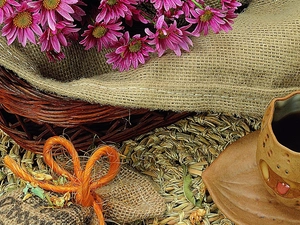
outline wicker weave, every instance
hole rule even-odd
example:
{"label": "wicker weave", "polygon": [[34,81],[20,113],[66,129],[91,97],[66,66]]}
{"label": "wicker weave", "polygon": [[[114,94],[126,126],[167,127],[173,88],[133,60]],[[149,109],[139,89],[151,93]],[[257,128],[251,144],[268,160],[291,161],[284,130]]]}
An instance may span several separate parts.
{"label": "wicker weave", "polygon": [[77,150],[85,150],[89,148],[91,144],[97,145],[103,142],[119,142],[147,132],[157,127],[165,126],[191,114],[187,112],[178,113],[169,111],[151,111],[147,109],[131,109],[119,107],[99,105],[42,92],[34,88],[11,72],[0,67],[0,128],[9,135],[23,148],[37,153],[41,152],[46,139],[54,135],[64,135],[73,142]]}

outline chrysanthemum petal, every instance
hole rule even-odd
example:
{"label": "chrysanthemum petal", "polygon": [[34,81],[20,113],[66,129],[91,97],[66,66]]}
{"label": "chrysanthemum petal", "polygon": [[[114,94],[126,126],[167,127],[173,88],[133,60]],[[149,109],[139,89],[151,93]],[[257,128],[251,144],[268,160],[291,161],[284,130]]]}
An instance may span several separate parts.
{"label": "chrysanthemum petal", "polygon": [[12,34],[9,39],[7,36],[7,44],[10,45],[12,44],[17,37],[17,34],[19,33],[16,32],[12,33]]}
{"label": "chrysanthemum petal", "polygon": [[71,3],[67,4],[66,3],[62,1],[58,8],[56,9],[58,10],[62,10],[70,14],[74,13],[74,10],[73,9],[69,4],[70,4]]}
{"label": "chrysanthemum petal", "polygon": [[60,52],[61,47],[59,42],[57,36],[53,36],[50,40],[51,44],[53,48],[56,52]]}
{"label": "chrysanthemum petal", "polygon": [[24,35],[26,35],[28,39],[28,40],[34,44],[36,44],[36,41],[35,36],[32,30],[30,29],[25,29],[24,31]]}
{"label": "chrysanthemum petal", "polygon": [[40,36],[40,34],[41,36],[43,32],[40,26],[36,24],[33,24],[31,28],[32,28],[32,29],[36,34]]}
{"label": "chrysanthemum petal", "polygon": [[68,43],[66,37],[61,33],[60,32],[57,36],[57,38],[59,42],[60,43],[62,44],[60,45],[67,46]]}
{"label": "chrysanthemum petal", "polygon": [[69,13],[64,10],[60,8],[59,9],[58,7],[57,12],[67,20],[70,21],[74,21],[73,17],[71,17]]}

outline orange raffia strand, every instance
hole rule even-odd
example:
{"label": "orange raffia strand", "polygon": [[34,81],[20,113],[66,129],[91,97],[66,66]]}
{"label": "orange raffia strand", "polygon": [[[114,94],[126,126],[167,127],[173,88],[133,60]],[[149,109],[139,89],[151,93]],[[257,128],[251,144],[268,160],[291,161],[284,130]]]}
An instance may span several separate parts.
{"label": "orange raffia strand", "polygon": [[[97,149],[87,162],[85,170],[81,169],[79,157],[77,152],[71,142],[61,137],[55,136],[48,139],[44,145],[43,154],[44,160],[47,165],[51,167],[54,172],[67,178],[70,182],[63,186],[58,186],[42,181],[37,180],[25,171],[10,157],[8,155],[4,157],[4,163],[14,173],[22,179],[38,185],[44,189],[59,193],[76,192],[76,203],[86,207],[93,206],[95,212],[101,225],[104,225],[104,219],[102,211],[102,199],[93,191],[96,189],[110,182],[118,174],[120,165],[120,160],[118,152],[113,148],[109,146],[104,146]],[[53,146],[58,144],[64,146],[71,156],[73,161],[74,169],[74,175],[73,175],[63,168],[58,165],[53,158],[51,151]],[[98,159],[105,155],[106,155],[110,164],[107,174],[100,178],[100,179],[92,183],[91,176],[92,168]]]}

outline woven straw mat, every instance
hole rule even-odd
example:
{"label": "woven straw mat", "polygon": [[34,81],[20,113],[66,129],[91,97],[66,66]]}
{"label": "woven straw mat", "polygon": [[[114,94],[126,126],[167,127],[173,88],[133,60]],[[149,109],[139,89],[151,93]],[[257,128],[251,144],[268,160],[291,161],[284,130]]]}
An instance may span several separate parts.
{"label": "woven straw mat", "polygon": [[207,36],[194,39],[194,45],[189,53],[183,53],[180,58],[171,53],[167,54],[160,58],[154,57],[145,65],[137,69],[121,73],[116,71],[112,71],[110,66],[105,63],[104,52],[98,53],[94,50],[84,51],[83,47],[75,45],[65,50],[67,59],[58,63],[49,63],[44,53],[40,53],[39,47],[29,46],[23,48],[16,44],[8,46],[4,37],[0,37],[0,64],[26,80],[35,87],[42,90],[94,103],[106,105],[179,111],[196,111],[201,112],[210,110],[214,111],[234,113],[239,112],[249,115],[262,115],[265,107],[272,98],[279,95],[284,95],[300,88],[300,37],[299,33],[300,21],[300,5],[298,0],[252,0],[247,9],[236,18],[232,31],[227,34],[223,32],[217,35],[212,33]]}
{"label": "woven straw mat", "polygon": [[[208,112],[198,114],[192,117],[188,117],[176,123],[164,128],[158,128],[148,133],[131,140],[127,140],[116,145],[119,148],[122,155],[123,163],[140,174],[145,176],[152,180],[153,186],[164,200],[166,204],[166,209],[163,215],[138,220],[131,223],[133,225],[151,224],[155,225],[160,224],[213,225],[232,225],[232,222],[222,214],[207,191],[201,177],[202,172],[211,164],[228,145],[254,130],[259,130],[261,118],[257,117]],[[43,169],[42,159],[40,155],[34,155],[19,148],[10,138],[3,134],[1,148],[1,154],[4,155],[8,153],[21,161],[25,167],[31,167],[38,164],[39,169]],[[0,193],[14,189],[20,186],[20,180],[9,173],[5,167],[1,167],[1,188]],[[191,180],[187,182],[186,177],[190,176]],[[118,224],[110,220],[109,224]]]}

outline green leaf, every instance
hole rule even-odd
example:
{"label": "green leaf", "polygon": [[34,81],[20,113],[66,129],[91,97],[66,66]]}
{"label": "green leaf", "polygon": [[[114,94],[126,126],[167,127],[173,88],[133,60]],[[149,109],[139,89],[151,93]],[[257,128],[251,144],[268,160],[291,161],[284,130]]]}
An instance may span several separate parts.
{"label": "green leaf", "polygon": [[53,206],[53,204],[48,193],[44,193],[44,196],[47,202],[50,206]]}
{"label": "green leaf", "polygon": [[193,193],[190,188],[192,183],[192,178],[190,174],[187,174],[187,169],[185,165],[184,168],[184,176],[183,180],[184,178],[183,185],[184,194],[186,198],[186,199],[194,205],[196,204],[196,200]]}
{"label": "green leaf", "polygon": [[43,200],[44,200],[45,196],[44,194],[44,190],[39,187],[34,187],[31,189],[31,193],[37,196]]}
{"label": "green leaf", "polygon": [[191,189],[192,182],[192,178],[191,174],[188,174],[186,166],[183,166],[184,173],[183,184],[183,188],[184,194],[187,200],[193,204],[193,205],[198,207],[202,207],[202,199],[198,200],[195,198],[193,193]]}
{"label": "green leaf", "polygon": [[190,188],[191,183],[192,181],[191,176],[189,173],[188,175],[184,177],[184,185],[183,183],[184,194],[187,200],[193,204],[194,205],[196,204],[196,200],[193,193]]}
{"label": "green leaf", "polygon": [[32,188],[32,187],[30,183],[27,183],[25,187],[24,186],[23,191],[24,195],[25,195],[30,191],[28,190]]}

